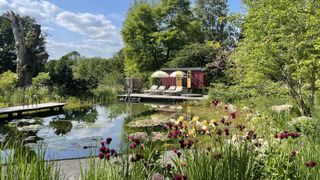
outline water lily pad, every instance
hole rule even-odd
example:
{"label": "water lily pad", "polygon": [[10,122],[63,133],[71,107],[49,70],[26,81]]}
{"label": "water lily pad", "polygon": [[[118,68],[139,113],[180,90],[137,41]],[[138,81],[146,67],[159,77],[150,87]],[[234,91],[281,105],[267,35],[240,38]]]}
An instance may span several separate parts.
{"label": "water lily pad", "polygon": [[145,127],[152,127],[159,126],[169,121],[169,119],[171,116],[170,114],[164,113],[158,113],[153,115],[152,115],[143,119],[133,121],[127,124],[128,127],[142,128]]}
{"label": "water lily pad", "polygon": [[[162,133],[158,132],[151,132],[150,136],[152,141],[154,141],[158,140],[163,141],[167,140],[166,135]],[[140,139],[145,140],[149,138],[148,134],[145,132],[136,132],[138,133],[133,133],[128,136],[136,138]]]}
{"label": "water lily pad", "polygon": [[42,122],[42,120],[40,119],[21,119],[19,120],[11,121],[10,124],[13,124],[19,127],[28,126],[32,125],[41,124]]}
{"label": "water lily pad", "polygon": [[35,132],[39,131],[42,126],[40,125],[31,125],[27,126],[19,127],[16,128],[20,131],[26,132],[30,131]]}

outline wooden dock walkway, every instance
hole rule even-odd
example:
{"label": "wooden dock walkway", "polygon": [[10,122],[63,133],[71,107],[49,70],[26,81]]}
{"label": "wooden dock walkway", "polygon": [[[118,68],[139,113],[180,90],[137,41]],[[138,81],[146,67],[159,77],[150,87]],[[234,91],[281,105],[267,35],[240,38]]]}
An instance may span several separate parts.
{"label": "wooden dock walkway", "polygon": [[[57,103],[52,102],[48,103],[36,104],[20,106],[4,108],[0,108],[0,115],[7,115],[7,117],[4,117],[10,119],[14,117],[21,118],[23,115],[23,113],[33,111],[41,111],[46,109],[49,111],[62,111],[64,106],[67,104],[63,103]],[[13,115],[17,114],[16,115],[16,116]]]}
{"label": "wooden dock walkway", "polygon": [[[179,96],[163,95],[144,94],[142,94],[144,93],[132,93],[131,95],[130,93],[130,98],[134,100],[136,100],[135,99],[139,101],[148,100],[166,100],[170,101],[193,100],[204,100],[208,98],[209,97],[205,95],[201,97],[183,96],[184,95]],[[123,95],[118,95],[118,99],[125,99],[127,95],[125,94]]]}

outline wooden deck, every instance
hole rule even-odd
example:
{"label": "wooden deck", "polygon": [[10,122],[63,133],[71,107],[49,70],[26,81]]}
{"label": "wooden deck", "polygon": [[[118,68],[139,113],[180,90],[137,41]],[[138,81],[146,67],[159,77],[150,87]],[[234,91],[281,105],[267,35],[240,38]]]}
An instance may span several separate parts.
{"label": "wooden deck", "polygon": [[[205,95],[201,97],[194,97],[180,96],[162,95],[145,94],[139,93],[132,93],[131,95],[130,93],[130,98],[138,101],[149,100],[166,100],[171,101],[195,100],[204,100],[208,98],[209,97]],[[123,95],[118,95],[118,99],[123,100],[121,99],[125,99],[127,95],[125,94]]]}
{"label": "wooden deck", "polygon": [[8,116],[4,118],[13,118],[15,113],[16,114],[18,114],[14,117],[20,118],[23,116],[23,113],[33,111],[38,111],[48,109],[49,111],[53,111],[57,110],[58,111],[62,111],[62,110],[65,105],[65,103],[59,103],[49,102],[51,103],[47,103],[28,105],[20,106],[4,108],[0,108],[0,115],[6,115]]}

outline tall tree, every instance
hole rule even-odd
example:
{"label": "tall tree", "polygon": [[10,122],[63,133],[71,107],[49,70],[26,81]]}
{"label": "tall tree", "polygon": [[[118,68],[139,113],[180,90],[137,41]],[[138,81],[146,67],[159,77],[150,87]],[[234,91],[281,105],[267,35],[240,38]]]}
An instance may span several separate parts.
{"label": "tall tree", "polygon": [[124,52],[125,56],[125,67],[126,75],[134,75],[140,72],[148,72],[156,70],[163,66],[166,63],[173,59],[177,52],[182,49],[186,45],[199,41],[200,33],[200,23],[194,19],[189,0],[162,0],[151,3],[148,1],[135,1],[134,6],[130,8],[122,30],[122,34],[125,44]]}
{"label": "tall tree", "polygon": [[224,43],[228,37],[227,28],[227,21],[228,11],[227,0],[196,0],[196,5],[194,10],[195,14],[197,17],[201,22],[203,32],[203,39],[209,41],[214,41],[222,43]]}
{"label": "tall tree", "polygon": [[200,23],[194,19],[191,9],[189,0],[160,0],[156,6],[154,11],[155,11],[157,19],[157,23],[159,28],[159,32],[155,33],[156,38],[158,43],[163,49],[164,58],[164,62],[167,62],[171,60],[179,50],[180,50],[186,45],[197,42],[199,41],[200,33]]}
{"label": "tall tree", "polygon": [[314,102],[314,96],[316,88],[315,81],[319,77],[320,63],[320,20],[320,1],[302,0],[283,0],[279,1],[273,0],[243,0],[246,6],[248,11],[245,22],[243,32],[244,38],[239,45],[237,50],[236,57],[238,63],[245,69],[247,74],[245,80],[253,81],[255,79],[267,78],[276,81],[281,81],[287,86],[291,95],[296,101],[303,115],[311,116],[311,112]]}
{"label": "tall tree", "polygon": [[32,78],[34,73],[38,67],[37,65],[42,63],[39,61],[45,61],[48,59],[48,55],[45,50],[44,41],[45,37],[41,33],[41,26],[35,23],[34,19],[28,18],[22,19],[13,12],[11,11],[4,14],[3,17],[8,20],[11,24],[14,41],[15,50],[17,59],[16,62],[17,68],[16,66],[16,71],[18,75],[18,84],[20,87],[24,87],[28,86],[32,84]]}
{"label": "tall tree", "polygon": [[161,58],[161,52],[158,46],[155,37],[152,35],[159,30],[156,24],[155,17],[152,7],[150,4],[144,1],[138,1],[130,8],[126,19],[123,26],[122,32],[122,36],[124,40],[125,44],[124,52],[125,56],[125,70],[127,75],[134,75],[141,72],[146,71],[152,71],[162,66]]}
{"label": "tall tree", "polygon": [[14,46],[14,39],[10,22],[5,19],[1,17],[0,18],[0,74],[9,70],[13,72],[15,72],[16,68],[16,56]]}

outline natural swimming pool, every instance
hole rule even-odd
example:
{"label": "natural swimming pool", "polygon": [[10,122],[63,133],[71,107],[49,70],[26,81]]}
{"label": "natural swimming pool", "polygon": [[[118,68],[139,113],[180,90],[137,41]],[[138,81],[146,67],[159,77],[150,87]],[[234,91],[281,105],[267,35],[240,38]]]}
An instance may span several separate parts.
{"label": "natural swimming pool", "polygon": [[[36,118],[25,120],[15,120],[8,123],[0,125],[0,140],[4,142],[13,136],[19,136],[24,139],[26,146],[36,151],[40,147],[46,149],[46,159],[64,159],[86,157],[96,153],[98,148],[94,146],[99,145],[101,140],[107,137],[112,137],[111,149],[112,148],[119,150],[123,147],[127,147],[127,139],[128,133],[128,128],[125,127],[129,118],[132,117],[148,119],[152,116],[156,116],[160,119],[166,118],[170,115],[184,112],[201,114],[203,117],[207,118],[214,117],[209,108],[200,108],[183,105],[163,105],[163,107],[171,108],[170,112],[154,112],[154,107],[159,107],[158,104],[136,104],[115,103],[107,105],[94,105],[91,107],[67,111],[63,114],[40,118]],[[172,109],[172,108],[180,107],[177,109]]]}

